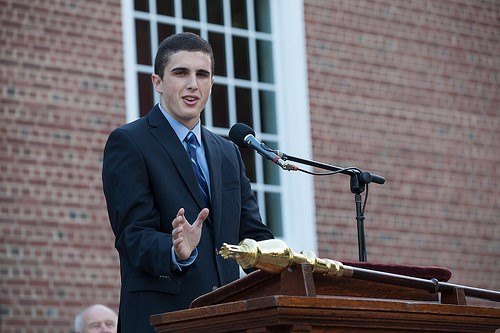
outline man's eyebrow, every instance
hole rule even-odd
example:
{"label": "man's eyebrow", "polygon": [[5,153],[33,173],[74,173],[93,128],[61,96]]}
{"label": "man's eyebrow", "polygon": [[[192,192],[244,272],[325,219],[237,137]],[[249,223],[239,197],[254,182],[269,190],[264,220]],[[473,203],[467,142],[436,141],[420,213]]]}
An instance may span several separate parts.
{"label": "man's eyebrow", "polygon": [[[171,69],[171,72],[180,71],[189,71],[189,69],[185,67],[176,67]],[[204,69],[200,69],[196,70],[197,73],[208,74],[206,75],[211,75],[211,71]]]}
{"label": "man's eyebrow", "polygon": [[206,75],[211,75],[211,72],[207,70],[203,69],[199,69],[198,71],[197,69],[197,73],[208,74]]}
{"label": "man's eyebrow", "polygon": [[174,68],[173,69],[172,67],[171,72],[178,71],[185,71],[189,70],[185,67],[176,67]]}

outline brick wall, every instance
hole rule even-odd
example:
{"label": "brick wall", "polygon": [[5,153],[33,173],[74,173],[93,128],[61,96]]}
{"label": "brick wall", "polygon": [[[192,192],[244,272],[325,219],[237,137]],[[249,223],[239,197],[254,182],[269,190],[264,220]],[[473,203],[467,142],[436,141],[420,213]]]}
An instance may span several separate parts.
{"label": "brick wall", "polygon": [[41,332],[70,332],[74,315],[85,306],[96,302],[103,303],[117,310],[119,279],[118,260],[106,213],[100,178],[102,148],[110,129],[125,121],[123,73],[123,59],[120,0],[90,1],[0,0],[0,84],[1,90],[0,119],[0,206],[0,331],[4,333]]}
{"label": "brick wall", "polygon": [[[446,266],[454,271],[452,282],[500,290],[500,191],[498,179],[500,175],[500,28],[499,23],[500,3],[496,1],[326,1],[305,0],[305,11],[310,103],[314,160],[342,166],[355,166],[386,177],[386,185],[370,185],[365,225],[368,260],[375,262]],[[349,190],[349,176],[339,175],[315,179],[319,251],[321,256],[357,260],[358,256],[354,196]]]}

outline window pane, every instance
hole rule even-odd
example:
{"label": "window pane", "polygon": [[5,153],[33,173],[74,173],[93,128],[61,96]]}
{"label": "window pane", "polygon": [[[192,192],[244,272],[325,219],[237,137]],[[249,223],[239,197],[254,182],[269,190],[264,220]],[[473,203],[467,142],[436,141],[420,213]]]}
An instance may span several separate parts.
{"label": "window pane", "polygon": [[256,181],[255,157],[255,154],[253,150],[248,148],[240,148],[240,150],[245,167],[247,176],[251,182],[255,183]]}
{"label": "window pane", "polygon": [[234,36],[233,39],[234,66],[235,77],[241,79],[245,79],[249,80],[250,78],[249,54],[248,39],[246,38]]}
{"label": "window pane", "polygon": [[254,0],[254,9],[255,17],[256,31],[271,33],[271,22],[270,15],[269,0]]}
{"label": "window pane", "polygon": [[199,20],[199,11],[198,0],[183,0],[182,3],[182,10],[183,18],[194,20]]}
{"label": "window pane", "polygon": [[214,54],[215,66],[215,75],[222,76],[226,76],[226,58],[224,36],[223,34],[213,32],[209,32],[208,36],[208,40],[211,45]]}
{"label": "window pane", "polygon": [[266,192],[265,195],[266,217],[266,223],[267,225],[276,237],[282,237],[283,235],[282,225],[281,202],[281,197],[280,193],[276,193]]}
{"label": "window pane", "polygon": [[151,81],[151,77],[150,74],[138,73],[139,100],[140,116],[141,117],[145,115],[150,111],[152,107],[154,102],[153,89]]}
{"label": "window pane", "polygon": [[207,0],[207,19],[209,23],[218,24],[218,25],[222,25],[224,24],[223,15],[223,9],[222,0]]}
{"label": "window pane", "polygon": [[149,10],[149,4],[148,0],[134,0],[134,9],[138,11],[148,12]]}
{"label": "window pane", "polygon": [[262,131],[268,133],[277,134],[276,108],[275,105],[275,96],[274,92],[270,91],[261,90],[259,93],[260,111],[261,127]]}
{"label": "window pane", "polygon": [[200,35],[200,30],[198,29],[186,27],[183,27],[183,31],[186,32],[190,32],[195,34]]}
{"label": "window pane", "polygon": [[173,34],[175,34],[175,26],[167,24],[159,23],[158,24],[158,39],[160,43],[166,38],[172,35]]}
{"label": "window pane", "polygon": [[214,84],[213,87],[211,96],[212,106],[212,110],[213,126],[218,127],[229,128],[229,116],[228,99],[227,86],[223,85]]}
{"label": "window pane", "polygon": [[273,83],[274,81],[273,64],[273,60],[272,43],[269,41],[257,40],[257,55],[259,82]]}
{"label": "window pane", "polygon": [[145,65],[151,65],[151,49],[150,32],[149,21],[146,21],[137,19],[135,20],[136,34],[136,49],[137,63]]}
{"label": "window pane", "polygon": [[247,25],[246,4],[246,0],[232,0],[231,3],[231,7],[232,25],[233,27],[247,29]]}
{"label": "window pane", "polygon": [[174,1],[172,0],[157,0],[156,3],[157,13],[161,15],[172,16],[173,18],[174,14]]}
{"label": "window pane", "polygon": [[238,122],[243,122],[253,128],[252,106],[251,89],[237,87],[235,90],[236,94],[237,121]]}
{"label": "window pane", "polygon": [[[263,158],[262,159],[263,163],[264,177],[264,183],[266,184],[275,185],[279,185],[280,183],[279,175],[281,168],[270,161],[269,161]],[[265,144],[269,147],[274,150],[278,148],[276,142],[265,142]]]}

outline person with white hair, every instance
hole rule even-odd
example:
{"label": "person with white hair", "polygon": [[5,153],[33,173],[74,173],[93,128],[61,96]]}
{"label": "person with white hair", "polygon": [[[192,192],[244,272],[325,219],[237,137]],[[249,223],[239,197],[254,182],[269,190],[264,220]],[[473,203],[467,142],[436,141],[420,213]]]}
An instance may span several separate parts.
{"label": "person with white hair", "polygon": [[95,304],[88,307],[79,313],[75,318],[74,325],[74,329],[75,333],[117,333],[117,314],[113,310],[106,306],[99,304]]}

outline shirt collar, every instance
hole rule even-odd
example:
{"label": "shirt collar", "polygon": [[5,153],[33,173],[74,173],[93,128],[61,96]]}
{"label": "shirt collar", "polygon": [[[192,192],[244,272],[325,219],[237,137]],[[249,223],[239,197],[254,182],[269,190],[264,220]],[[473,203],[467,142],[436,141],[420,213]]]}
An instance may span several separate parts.
{"label": "shirt collar", "polygon": [[168,112],[165,111],[161,105],[161,103],[158,103],[160,110],[167,120],[171,126],[181,142],[183,142],[189,131],[193,132],[196,137],[199,144],[201,145],[201,123],[199,120],[195,127],[191,130],[187,128],[182,124],[171,116]]}

